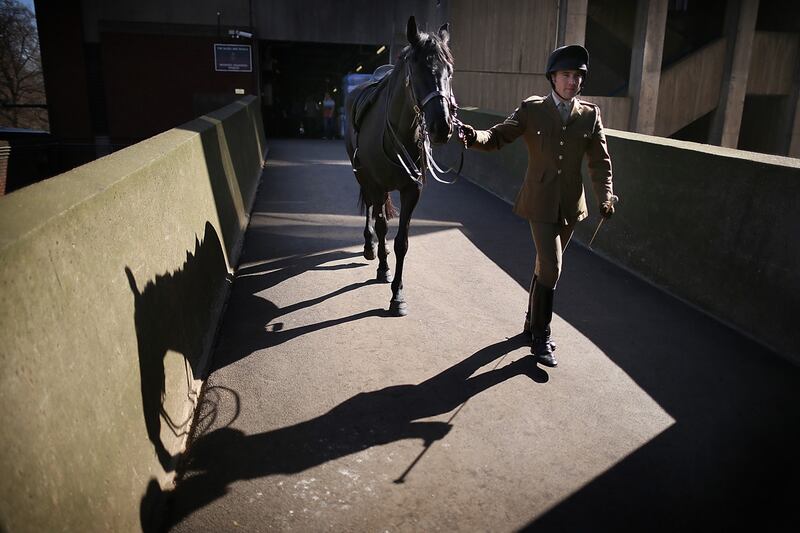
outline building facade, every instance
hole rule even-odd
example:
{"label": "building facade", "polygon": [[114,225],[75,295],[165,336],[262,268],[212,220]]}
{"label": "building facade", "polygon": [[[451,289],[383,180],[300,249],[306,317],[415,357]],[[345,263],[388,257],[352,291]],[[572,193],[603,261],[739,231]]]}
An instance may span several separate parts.
{"label": "building facade", "polygon": [[331,92],[342,110],[341,79],[350,72],[367,72],[390,61],[405,44],[405,23],[413,13],[420,25],[434,31],[443,22],[451,23],[451,47],[456,61],[454,87],[460,104],[509,114],[526,96],[551,90],[543,72],[549,51],[564,43],[582,43],[591,51],[590,70],[583,97],[600,104],[607,127],[800,158],[800,116],[797,103],[800,72],[800,6],[771,0],[426,0],[330,2],[326,0],[193,0],[118,0],[36,0],[36,4],[52,134],[65,145],[90,147],[79,157],[90,158],[169,129],[246,94],[260,94],[268,136],[313,135],[318,124],[319,105],[325,92]]}
{"label": "building facade", "polygon": [[452,49],[457,63],[456,92],[461,103],[504,113],[512,111],[525,96],[548,93],[550,89],[543,73],[549,51],[561,44],[576,43],[585,45],[590,52],[590,69],[583,98],[600,104],[605,122],[611,128],[767,153],[800,157],[800,110],[797,105],[800,76],[800,5],[770,0],[508,0],[491,3],[480,0],[466,0],[450,3],[449,18],[454,24]]}

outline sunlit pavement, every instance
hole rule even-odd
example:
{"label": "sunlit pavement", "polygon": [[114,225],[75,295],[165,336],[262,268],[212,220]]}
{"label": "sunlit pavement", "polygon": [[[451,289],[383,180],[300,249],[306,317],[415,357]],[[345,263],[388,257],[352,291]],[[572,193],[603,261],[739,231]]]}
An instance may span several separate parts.
{"label": "sunlit pavement", "polygon": [[508,205],[464,180],[450,187],[429,181],[413,219],[404,282],[410,313],[403,318],[388,316],[390,285],[373,282],[377,264],[362,257],[364,219],[357,211],[358,190],[341,141],[273,141],[201,404],[196,433],[172,500],[170,522],[174,531],[512,531],[529,527],[537,531],[719,531],[746,526],[778,531],[797,523],[800,370],[771,353],[574,243],[569,247],[557,293],[553,326],[558,368],[537,367],[521,334],[534,251],[527,223],[512,214]]}

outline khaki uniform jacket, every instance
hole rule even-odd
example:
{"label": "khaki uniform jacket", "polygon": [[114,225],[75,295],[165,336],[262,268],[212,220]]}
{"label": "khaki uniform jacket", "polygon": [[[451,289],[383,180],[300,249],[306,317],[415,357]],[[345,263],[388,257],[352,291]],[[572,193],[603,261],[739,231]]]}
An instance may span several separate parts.
{"label": "khaki uniform jacket", "polygon": [[588,157],[588,167],[594,190],[599,203],[610,200],[612,193],[612,169],[599,109],[595,104],[576,99],[567,123],[563,125],[552,95],[545,97],[533,96],[528,98],[503,122],[487,130],[478,130],[476,139],[470,148],[486,151],[498,150],[522,135],[528,150],[528,166],[523,184],[517,196],[513,210],[516,214],[533,222],[557,223],[564,225],[582,220],[588,216],[581,171],[584,154]]}

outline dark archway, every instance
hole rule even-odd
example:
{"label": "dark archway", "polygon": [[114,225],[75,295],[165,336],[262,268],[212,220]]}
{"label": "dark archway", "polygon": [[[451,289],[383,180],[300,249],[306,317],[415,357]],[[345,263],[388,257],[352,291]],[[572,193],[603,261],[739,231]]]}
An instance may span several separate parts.
{"label": "dark archway", "polygon": [[362,73],[371,73],[379,66],[390,62],[388,45],[378,44],[347,44],[275,41],[262,41],[260,47],[262,62],[262,84],[265,128],[268,137],[297,137],[301,136],[315,138],[322,136],[321,104],[326,91],[330,93],[336,103],[336,116],[338,117],[344,103],[342,81],[346,74],[355,72],[360,65]]}

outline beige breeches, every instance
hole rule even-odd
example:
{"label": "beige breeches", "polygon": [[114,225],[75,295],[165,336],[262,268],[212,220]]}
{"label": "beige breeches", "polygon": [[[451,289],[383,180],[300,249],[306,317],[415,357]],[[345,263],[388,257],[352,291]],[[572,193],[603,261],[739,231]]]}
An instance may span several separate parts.
{"label": "beige breeches", "polygon": [[575,226],[574,222],[566,226],[551,223],[529,222],[536,250],[536,259],[534,273],[538,283],[554,290],[560,276],[562,264],[562,254],[572,236]]}

